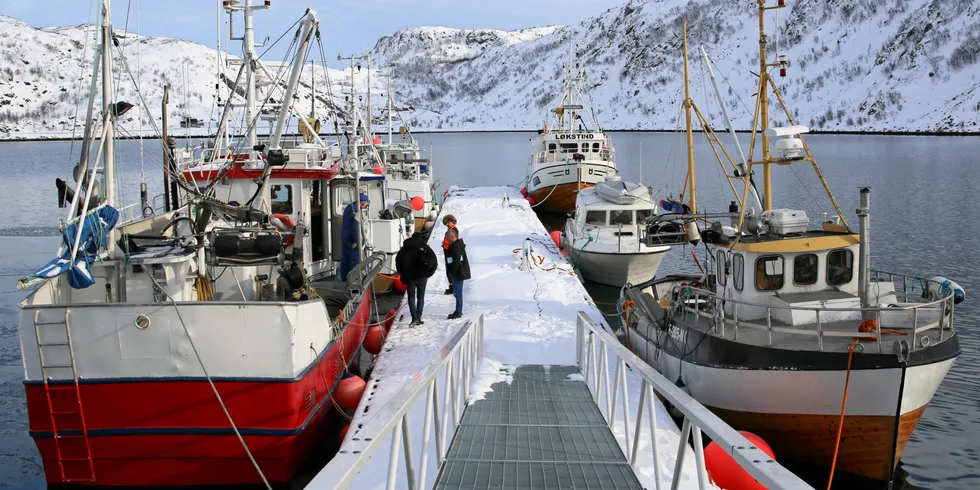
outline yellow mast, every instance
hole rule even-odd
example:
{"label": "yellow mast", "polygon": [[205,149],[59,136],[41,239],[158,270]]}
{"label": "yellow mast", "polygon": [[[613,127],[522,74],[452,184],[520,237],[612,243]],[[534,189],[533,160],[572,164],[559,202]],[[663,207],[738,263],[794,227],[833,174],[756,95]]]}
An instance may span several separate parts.
{"label": "yellow mast", "polygon": [[761,116],[759,121],[762,146],[762,157],[764,189],[764,199],[763,206],[764,210],[772,210],[771,166],[769,147],[769,139],[765,132],[768,127],[768,91],[769,79],[768,66],[766,62],[766,48],[767,38],[764,27],[764,15],[767,8],[764,0],[757,0],[759,8],[759,25],[760,39],[759,43],[760,61],[760,81],[759,104],[761,111]]}
{"label": "yellow mast", "polygon": [[690,95],[688,60],[687,27],[686,20],[683,23],[683,50],[684,70],[685,98],[683,104],[685,110],[686,120],[686,128],[688,159],[688,164],[687,183],[690,187],[689,204],[692,213],[697,213],[696,188],[696,182],[694,168],[694,157],[692,123],[692,101]]}

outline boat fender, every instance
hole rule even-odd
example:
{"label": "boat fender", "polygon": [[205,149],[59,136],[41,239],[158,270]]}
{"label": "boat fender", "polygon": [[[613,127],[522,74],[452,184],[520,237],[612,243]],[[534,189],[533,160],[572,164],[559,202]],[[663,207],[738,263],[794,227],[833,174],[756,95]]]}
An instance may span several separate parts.
{"label": "boat fender", "polygon": [[529,196],[525,198],[530,206],[534,206],[537,202],[535,198],[533,196]]}
{"label": "boat fender", "polygon": [[686,226],[687,230],[687,238],[688,242],[695,246],[699,244],[701,240],[701,235],[696,224],[692,222]]}
{"label": "boat fender", "polygon": [[285,214],[277,213],[272,215],[270,222],[282,233],[289,233],[289,235],[284,238],[283,247],[288,248],[293,244],[295,236],[293,230],[296,224],[292,217]]}
{"label": "boat fender", "polygon": [[926,299],[933,300],[937,300],[952,294],[953,298],[954,304],[959,304],[965,300],[965,290],[958,284],[944,277],[938,276],[928,278],[929,283],[926,295]]}
{"label": "boat fender", "polygon": [[520,195],[521,193],[522,197],[528,197],[528,192],[526,188],[521,188],[520,191]]}

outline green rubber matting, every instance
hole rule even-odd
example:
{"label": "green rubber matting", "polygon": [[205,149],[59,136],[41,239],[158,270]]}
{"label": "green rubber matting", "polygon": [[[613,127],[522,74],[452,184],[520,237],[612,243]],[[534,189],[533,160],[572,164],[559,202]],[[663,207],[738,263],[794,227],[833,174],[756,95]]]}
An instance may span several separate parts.
{"label": "green rubber matting", "polygon": [[642,488],[607,425],[577,367],[529,365],[516,368],[511,383],[496,383],[484,398],[465,408],[460,425],[453,436],[446,462],[440,470],[435,488],[440,490],[477,489],[623,489],[638,490]]}

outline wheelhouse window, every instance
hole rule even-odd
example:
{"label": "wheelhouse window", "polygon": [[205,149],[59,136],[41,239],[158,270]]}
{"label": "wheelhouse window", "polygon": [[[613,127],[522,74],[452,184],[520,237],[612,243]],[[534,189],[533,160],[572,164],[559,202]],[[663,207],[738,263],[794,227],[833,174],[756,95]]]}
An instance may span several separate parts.
{"label": "wheelhouse window", "polygon": [[653,210],[647,209],[639,209],[635,211],[636,215],[636,222],[639,224],[645,223],[653,214]]}
{"label": "wheelhouse window", "polygon": [[794,257],[794,271],[793,280],[795,285],[811,285],[816,283],[818,275],[818,258],[816,254],[803,254]]}
{"label": "wheelhouse window", "polygon": [[606,211],[588,211],[586,214],[586,223],[594,225],[606,225]]}
{"label": "wheelhouse window", "polygon": [[853,275],[853,254],[850,250],[842,249],[832,251],[828,254],[827,265],[827,284],[833,286],[838,286],[849,283],[852,279]]}
{"label": "wheelhouse window", "polygon": [[592,151],[595,152],[599,152],[600,150],[600,143],[596,142],[592,144]]}
{"label": "wheelhouse window", "polygon": [[718,284],[727,284],[728,281],[726,271],[726,253],[722,250],[718,250],[716,257],[717,279]]}
{"label": "wheelhouse window", "polygon": [[784,283],[784,259],[780,256],[772,255],[770,256],[764,256],[757,259],[756,266],[756,289],[764,291],[781,289]]}
{"label": "wheelhouse window", "polygon": [[561,153],[576,153],[578,149],[578,143],[563,143],[560,145],[561,149]]}
{"label": "wheelhouse window", "polygon": [[273,213],[289,214],[293,214],[292,193],[292,185],[281,185],[277,184],[271,186],[271,209]]}
{"label": "wheelhouse window", "polygon": [[733,281],[735,289],[742,292],[744,285],[744,258],[742,254],[734,254],[732,261],[732,269]]}
{"label": "wheelhouse window", "polygon": [[610,212],[610,221],[609,221],[611,225],[633,225],[633,210],[614,210]]}
{"label": "wheelhouse window", "polygon": [[557,147],[555,143],[550,143],[548,146],[548,151],[551,152],[555,152],[555,151]]}

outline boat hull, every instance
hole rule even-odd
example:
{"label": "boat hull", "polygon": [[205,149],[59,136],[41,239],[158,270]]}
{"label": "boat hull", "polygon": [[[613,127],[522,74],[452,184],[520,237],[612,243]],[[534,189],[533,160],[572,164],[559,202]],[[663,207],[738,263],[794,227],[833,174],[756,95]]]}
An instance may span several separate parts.
{"label": "boat hull", "polygon": [[628,253],[611,253],[574,249],[571,254],[573,263],[585,279],[600,284],[616,287],[622,287],[625,283],[638,284],[648,281],[654,277],[664,256],[666,255],[666,251]]}
{"label": "boat hull", "polygon": [[[30,377],[25,384],[30,433],[40,453],[48,484],[88,484],[102,486],[185,486],[263,483],[205,376],[153,376],[144,374],[138,377],[80,377],[77,394],[72,379],[51,380],[46,388],[42,380]],[[295,376],[261,376],[261,366],[253,362],[254,370],[230,376],[227,368],[211,378],[237,429],[266,479],[271,482],[288,482],[330,428],[344,422],[333,395],[345,371],[356,372],[366,325],[370,323],[371,295],[368,291],[357,305],[348,327],[318,351],[307,341],[309,364]],[[207,344],[201,340],[203,361],[217,364],[221,355],[204,349]],[[52,414],[61,440],[59,450],[53,437]],[[87,437],[83,436],[78,399],[83,410]],[[80,363],[86,359],[84,346],[76,346]],[[293,327],[329,329],[328,325],[304,325]],[[91,452],[93,472],[89,465],[86,438]],[[73,325],[72,335],[84,333]]]}
{"label": "boat hull", "polygon": [[535,210],[543,212],[560,213],[568,213],[574,211],[577,195],[579,190],[591,187],[594,185],[585,183],[579,184],[575,182],[561,184],[540,189],[536,191],[529,191],[529,196],[533,198],[535,202]]}
{"label": "boat hull", "polygon": [[[847,368],[847,353],[816,353],[782,352],[785,362],[765,367],[761,363],[772,362],[759,352],[739,353],[734,343],[692,330],[685,332],[676,323],[661,335],[663,350],[649,328],[630,328],[630,349],[670,380],[682,380],[692,396],[735,428],[756,433],[771,446],[777,458],[827,467],[832,463],[840,419]],[[937,350],[911,359],[907,366],[898,365],[895,355],[879,354],[870,359],[856,353],[850,377],[846,410],[836,465],[837,470],[878,480],[889,480],[916,425],[959,352],[955,336],[932,348]],[[758,366],[738,360],[743,354],[760,360]],[[682,357],[673,345],[687,346],[689,355]],[[825,354],[823,362],[812,362],[814,354]],[[687,336],[698,346],[691,349]]]}

